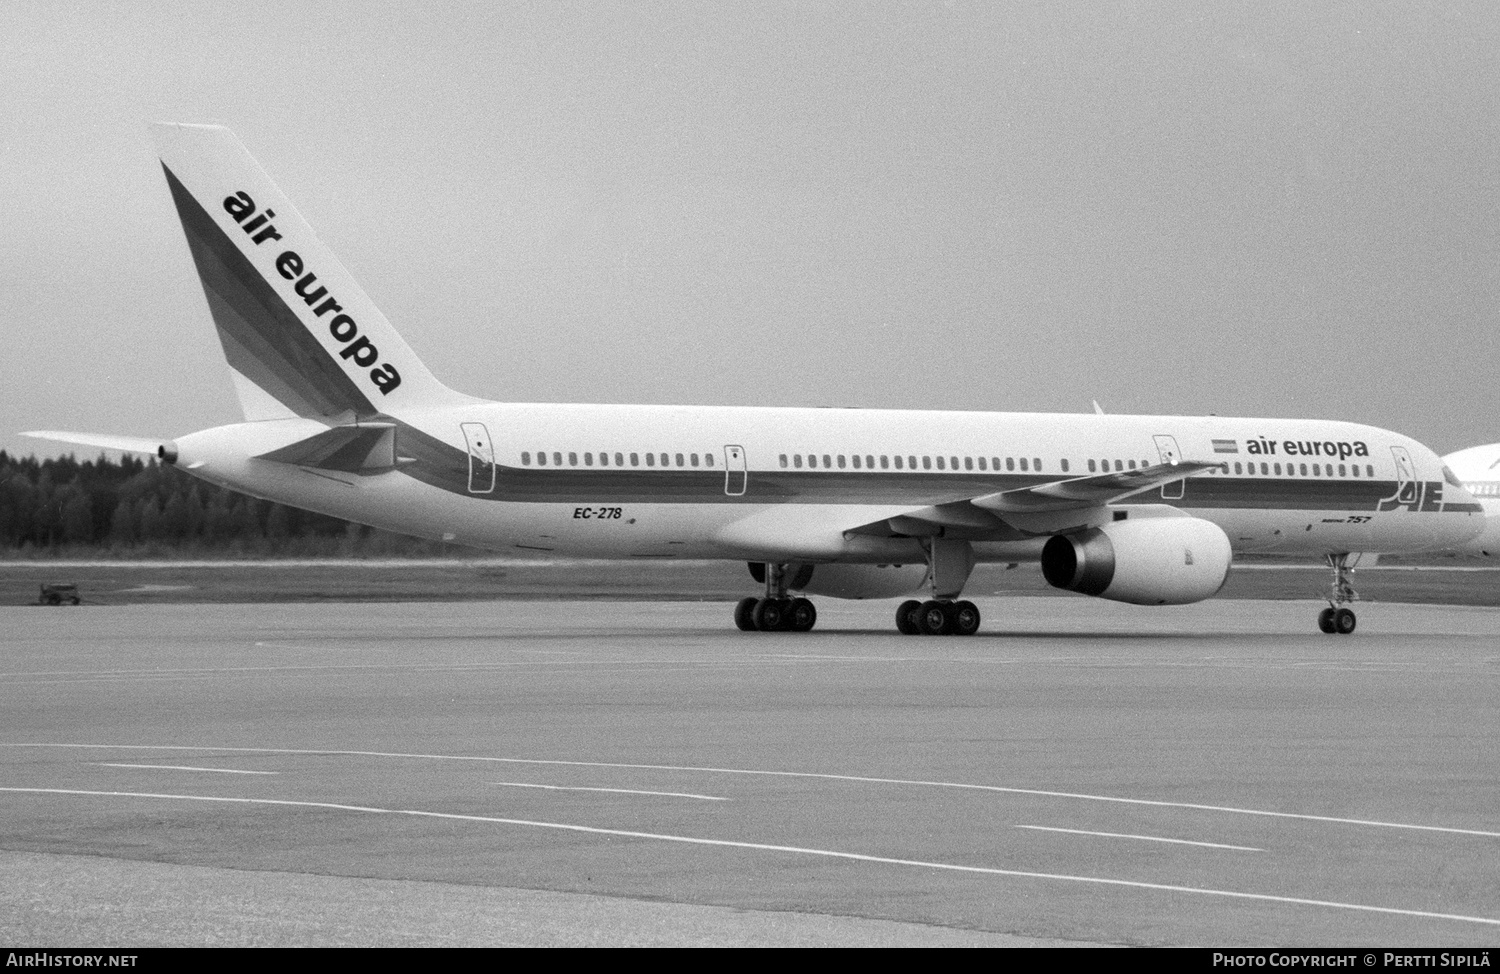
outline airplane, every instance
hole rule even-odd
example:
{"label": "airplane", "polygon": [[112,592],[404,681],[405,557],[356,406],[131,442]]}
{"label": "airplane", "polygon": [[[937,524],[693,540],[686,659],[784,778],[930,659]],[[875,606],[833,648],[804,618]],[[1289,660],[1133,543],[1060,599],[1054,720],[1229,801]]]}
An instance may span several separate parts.
{"label": "airplane", "polygon": [[817,620],[810,594],[859,600],[908,597],[896,611],[901,634],[972,635],[981,626],[980,610],[961,595],[976,563],[1034,563],[1056,588],[1141,606],[1183,604],[1210,598],[1223,587],[1236,554],[1264,552],[1324,556],[1334,575],[1318,628],[1331,634],[1355,630],[1348,553],[1438,550],[1466,543],[1484,528],[1483,509],[1427,446],[1395,432],[1353,423],[1306,419],[756,407],[501,403],[459,394],[431,374],[229,128],[166,122],[152,126],[161,162],[246,420],[166,440],[40,430],[26,435],[154,455],[196,477],[250,495],[401,533],[510,553],[631,560],[720,559],[746,562],[762,594],[739,600],[732,617],[741,630],[807,632]]}
{"label": "airplane", "polygon": [[1465,448],[1442,457],[1442,462],[1480,503],[1485,516],[1485,524],[1482,532],[1454,548],[1455,553],[1477,555],[1493,558],[1500,555],[1500,443]]}

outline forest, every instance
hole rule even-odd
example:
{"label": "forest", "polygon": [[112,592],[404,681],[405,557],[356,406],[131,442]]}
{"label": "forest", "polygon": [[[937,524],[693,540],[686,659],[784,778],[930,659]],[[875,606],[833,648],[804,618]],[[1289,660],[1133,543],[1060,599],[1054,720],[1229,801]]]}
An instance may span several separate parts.
{"label": "forest", "polygon": [[73,454],[43,460],[15,457],[0,449],[0,558],[92,557],[164,558],[203,556],[228,557],[437,557],[473,553],[472,549],[404,536],[250,497],[197,480],[168,465],[124,455],[118,462],[101,453],[97,459],[80,461]]}

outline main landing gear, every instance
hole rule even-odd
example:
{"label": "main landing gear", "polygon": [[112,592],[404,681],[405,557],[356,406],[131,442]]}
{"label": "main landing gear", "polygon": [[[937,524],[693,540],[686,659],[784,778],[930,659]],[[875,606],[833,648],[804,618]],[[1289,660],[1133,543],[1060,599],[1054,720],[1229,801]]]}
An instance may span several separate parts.
{"label": "main landing gear", "polygon": [[770,563],[765,566],[766,597],[762,598],[747,597],[738,603],[734,611],[734,620],[740,631],[774,631],[807,632],[815,627],[817,615],[814,605],[806,598],[790,598],[787,592],[786,565]]}
{"label": "main landing gear", "polygon": [[975,564],[972,548],[968,542],[935,537],[924,543],[929,565],[929,577],[935,598],[925,601],[909,600],[901,604],[896,613],[896,627],[903,635],[972,635],[980,629],[981,619],[979,609],[970,601],[954,601],[961,592]]}
{"label": "main landing gear", "polygon": [[934,600],[925,601],[911,600],[902,603],[896,611],[896,627],[903,635],[972,635],[980,629],[981,619],[979,609],[971,601],[956,601]]}
{"label": "main landing gear", "polygon": [[1320,612],[1318,618],[1319,629],[1326,634],[1349,634],[1355,631],[1357,622],[1355,613],[1345,605],[1360,598],[1347,578],[1353,570],[1348,563],[1349,554],[1328,554],[1325,559],[1334,573],[1329,598],[1329,607]]}

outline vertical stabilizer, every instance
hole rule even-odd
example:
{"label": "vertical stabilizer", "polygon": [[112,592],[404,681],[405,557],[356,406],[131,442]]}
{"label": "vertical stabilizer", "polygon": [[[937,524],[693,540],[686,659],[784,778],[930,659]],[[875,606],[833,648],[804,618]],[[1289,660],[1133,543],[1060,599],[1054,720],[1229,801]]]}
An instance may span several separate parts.
{"label": "vertical stabilizer", "polygon": [[151,126],[162,163],[247,420],[301,416],[341,423],[413,408],[473,401],[439,383],[230,130],[221,126],[164,123]]}

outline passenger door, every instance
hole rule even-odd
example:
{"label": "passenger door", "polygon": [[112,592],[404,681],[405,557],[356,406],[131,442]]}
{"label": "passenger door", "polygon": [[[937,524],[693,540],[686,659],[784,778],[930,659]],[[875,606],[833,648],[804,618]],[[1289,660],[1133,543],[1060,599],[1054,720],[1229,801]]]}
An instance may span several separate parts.
{"label": "passenger door", "polygon": [[469,462],[469,481],[468,490],[472,493],[488,493],[493,491],[495,484],[494,446],[484,425],[480,423],[462,423],[461,428],[467,443]]}
{"label": "passenger door", "polygon": [[[1153,437],[1162,464],[1175,464],[1182,458],[1174,436],[1168,435],[1157,435]],[[1178,480],[1163,485],[1160,489],[1160,496],[1164,499],[1179,499],[1184,498],[1185,480]]]}
{"label": "passenger door", "polygon": [[737,445],[726,445],[724,449],[726,472],[725,493],[729,496],[742,496],[746,493],[747,485],[747,464],[744,448]]}

